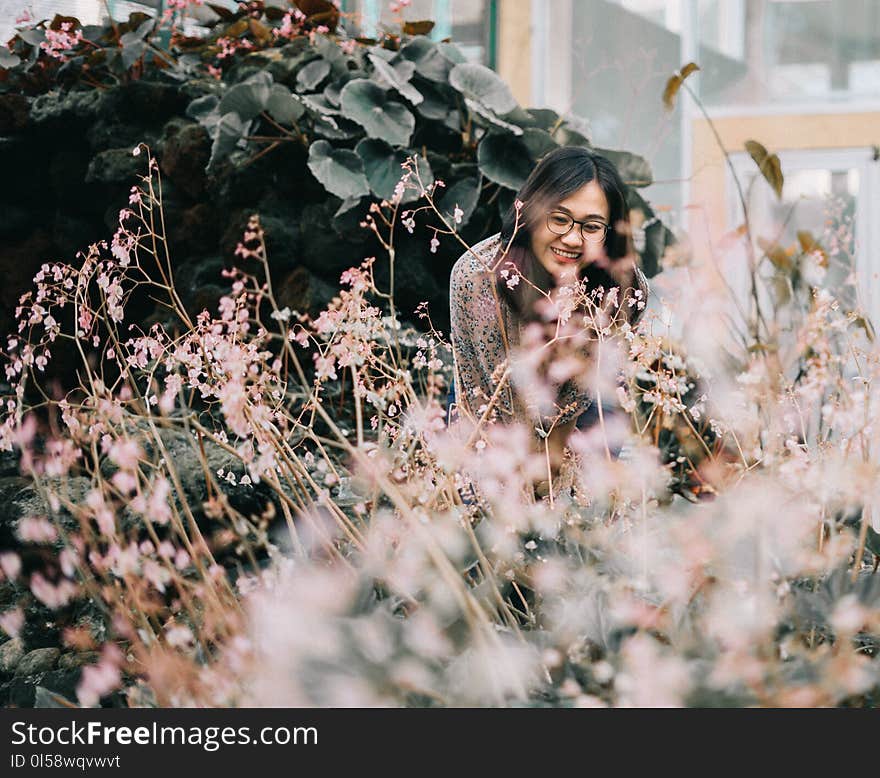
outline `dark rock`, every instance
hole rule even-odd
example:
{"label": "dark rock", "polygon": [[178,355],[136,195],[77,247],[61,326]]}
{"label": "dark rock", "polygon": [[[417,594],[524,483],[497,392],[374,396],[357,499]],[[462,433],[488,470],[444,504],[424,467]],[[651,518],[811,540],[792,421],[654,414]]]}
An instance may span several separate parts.
{"label": "dark rock", "polygon": [[[196,205],[174,212],[166,212],[166,231],[172,250],[172,258],[203,255],[217,250],[220,224],[218,212],[207,203],[197,203]],[[219,280],[218,276],[212,280]]]}
{"label": "dark rock", "polygon": [[57,665],[59,670],[72,670],[77,669],[85,665],[98,663],[100,657],[100,653],[96,651],[87,651],[85,652],[71,652],[62,654],[59,658]]}
{"label": "dark rock", "polygon": [[23,95],[11,93],[0,94],[0,133],[5,134],[22,130],[27,126],[30,110],[30,104],[27,98]]}
{"label": "dark rock", "polygon": [[89,169],[89,152],[85,149],[66,148],[57,150],[52,156],[49,166],[48,175],[56,202],[77,203],[80,199],[89,196],[90,190],[85,186],[87,173]]}
{"label": "dark rock", "polygon": [[63,670],[59,669],[50,671],[45,673],[35,691],[34,707],[66,707],[63,703],[52,697],[58,695],[69,702],[77,702],[76,687],[81,677],[81,668]]}
{"label": "dark rock", "polygon": [[147,163],[147,155],[136,156],[132,155],[132,147],[127,146],[123,148],[114,148],[100,152],[94,156],[89,164],[85,177],[86,183],[115,183],[129,185],[139,184],[137,174],[145,174]]}
{"label": "dark rock", "polygon": [[110,92],[108,99],[112,110],[119,118],[136,117],[149,125],[155,126],[163,123],[173,116],[183,114],[189,101],[186,95],[182,94],[177,85],[160,83],[151,81],[137,80],[125,84]]}
{"label": "dark rock", "polygon": [[127,146],[132,149],[142,141],[151,147],[156,142],[155,133],[150,132],[139,126],[119,122],[113,117],[102,117],[87,129],[85,136],[90,148],[94,151],[99,151]]}
{"label": "dark rock", "polygon": [[26,679],[16,677],[7,683],[0,686],[0,702],[4,707],[17,708],[32,708],[34,704],[36,687]]}
{"label": "dark rock", "polygon": [[15,637],[8,640],[0,646],[0,675],[9,675],[13,674],[26,652],[24,644],[20,637]]}
{"label": "dark rock", "polygon": [[366,255],[364,251],[364,235],[360,233],[345,235],[339,235],[332,227],[333,216],[339,205],[339,200],[334,200],[307,204],[302,212],[299,228],[301,237],[300,244],[299,262],[317,275],[336,283],[341,272],[350,267],[360,265]]}
{"label": "dark rock", "polygon": [[286,307],[316,317],[326,306],[338,292],[337,287],[319,278],[304,267],[300,266],[291,271],[275,287],[276,300],[280,309]]}
{"label": "dark rock", "polygon": [[74,214],[68,209],[63,208],[56,211],[53,220],[53,234],[58,245],[84,248],[88,245],[104,238],[95,222]]}
{"label": "dark rock", "polygon": [[23,237],[29,231],[38,226],[45,216],[33,208],[24,207],[14,204],[3,204],[0,208],[0,237],[7,238],[16,238]]}
{"label": "dark rock", "polygon": [[60,655],[60,649],[53,647],[46,648],[37,648],[27,653],[17,664],[15,671],[15,676],[29,676],[49,671],[54,667],[57,660]]}
{"label": "dark rock", "polygon": [[31,121],[35,127],[56,130],[67,133],[95,120],[105,107],[105,90],[91,89],[87,91],[73,91],[62,94],[54,90],[39,96],[31,103],[30,114]]}
{"label": "dark rock", "polygon": [[206,178],[205,169],[210,158],[212,143],[205,128],[198,124],[176,119],[166,125],[158,153],[161,171],[186,194],[194,199],[201,197],[204,192]]}
{"label": "dark rock", "polygon": [[13,322],[14,309],[18,306],[19,297],[22,293],[32,288],[32,280],[42,263],[51,258],[54,253],[55,245],[49,232],[44,228],[39,228],[26,238],[15,242],[0,241],[0,265],[3,269],[3,283],[0,287],[0,313],[2,317],[2,331],[9,332],[14,331]]}

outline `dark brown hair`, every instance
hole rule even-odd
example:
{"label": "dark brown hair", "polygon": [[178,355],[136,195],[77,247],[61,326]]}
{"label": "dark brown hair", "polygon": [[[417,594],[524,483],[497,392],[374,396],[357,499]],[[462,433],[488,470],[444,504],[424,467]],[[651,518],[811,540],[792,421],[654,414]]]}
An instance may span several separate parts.
{"label": "dark brown hair", "polygon": [[[583,147],[561,147],[547,154],[533,170],[515,198],[523,204],[519,213],[515,202],[504,217],[500,234],[501,252],[510,247],[497,269],[502,270],[510,262],[522,276],[541,289],[549,290],[554,282],[552,275],[542,266],[531,250],[532,229],[544,219],[547,210],[595,179],[605,195],[609,208],[609,226],[604,243],[605,253],[612,260],[626,256],[632,249],[627,227],[629,222],[623,182],[616,168],[607,158]],[[499,293],[510,302],[519,315],[531,319],[534,315],[534,304],[538,295],[529,285],[521,282],[513,290],[508,287],[505,278],[497,278]],[[580,278],[588,280],[588,288],[611,287],[618,285],[605,270],[591,264],[580,270]]]}

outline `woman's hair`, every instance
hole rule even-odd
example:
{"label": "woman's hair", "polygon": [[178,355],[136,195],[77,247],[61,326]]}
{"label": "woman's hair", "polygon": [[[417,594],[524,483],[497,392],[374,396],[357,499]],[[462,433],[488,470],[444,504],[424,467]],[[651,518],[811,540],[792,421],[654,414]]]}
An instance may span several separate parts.
{"label": "woman's hair", "polygon": [[[504,217],[500,234],[502,252],[510,246],[504,261],[499,264],[499,271],[510,261],[522,276],[540,288],[547,290],[553,285],[553,278],[532,253],[531,246],[532,230],[545,218],[548,210],[595,179],[605,195],[609,208],[609,225],[603,245],[607,256],[613,260],[627,255],[632,249],[628,227],[629,221],[623,181],[614,165],[606,158],[590,150],[580,147],[561,147],[547,154],[533,170],[515,198],[523,204],[518,211],[515,201]],[[505,280],[498,276],[498,287],[501,294],[508,299],[520,315],[529,318],[533,315],[532,308],[537,296],[528,284],[521,283],[511,291]],[[617,285],[607,272],[591,264],[580,270],[580,280],[586,279],[590,289],[602,286],[609,288]]]}

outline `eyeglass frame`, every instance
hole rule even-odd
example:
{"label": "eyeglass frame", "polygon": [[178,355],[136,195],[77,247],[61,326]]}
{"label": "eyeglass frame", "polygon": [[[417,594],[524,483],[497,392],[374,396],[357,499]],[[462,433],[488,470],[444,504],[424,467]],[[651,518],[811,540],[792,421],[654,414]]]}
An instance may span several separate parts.
{"label": "eyeglass frame", "polygon": [[[564,212],[555,210],[546,212],[546,223],[547,229],[554,234],[561,237],[567,235],[577,224],[580,228],[580,234],[584,241],[591,243],[597,243],[603,241],[607,237],[608,231],[610,225],[599,219],[595,219],[577,220]],[[557,232],[550,226],[550,217],[555,214],[566,217],[570,222],[569,227],[563,232]],[[598,224],[602,224],[603,230],[601,237],[597,239],[584,233],[584,226],[589,223]]]}

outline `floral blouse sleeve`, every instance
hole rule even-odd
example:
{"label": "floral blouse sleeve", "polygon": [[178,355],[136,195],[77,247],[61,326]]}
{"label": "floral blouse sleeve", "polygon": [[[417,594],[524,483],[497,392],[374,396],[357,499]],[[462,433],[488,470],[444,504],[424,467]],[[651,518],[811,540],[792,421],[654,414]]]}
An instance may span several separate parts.
{"label": "floral blouse sleeve", "polygon": [[[477,245],[458,260],[452,270],[450,281],[450,309],[451,337],[454,355],[456,392],[456,400],[478,419],[497,389],[508,356],[503,309],[496,292],[494,274],[486,268],[491,264],[498,245],[497,235]],[[501,418],[508,421],[513,412],[512,395],[508,385],[500,393],[494,406]]]}

